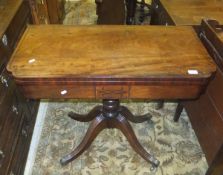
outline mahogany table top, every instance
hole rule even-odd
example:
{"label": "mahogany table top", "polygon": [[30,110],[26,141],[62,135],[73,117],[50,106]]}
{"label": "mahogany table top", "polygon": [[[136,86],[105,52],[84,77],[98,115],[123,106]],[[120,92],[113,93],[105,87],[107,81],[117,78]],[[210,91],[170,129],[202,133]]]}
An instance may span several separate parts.
{"label": "mahogany table top", "polygon": [[203,18],[208,19],[214,19],[220,22],[220,24],[223,24],[223,0],[160,0],[160,1],[176,25],[200,25],[200,22]]}
{"label": "mahogany table top", "polygon": [[[77,77],[86,79],[91,78],[149,78],[153,77],[158,78],[166,77],[177,78],[186,78],[190,77],[199,78],[208,78],[215,70],[215,66],[193,29],[192,27],[182,26],[171,26],[167,27],[159,26],[76,26],[45,25],[43,26],[29,26],[25,32],[7,67],[8,71],[12,72],[13,76],[18,79],[37,78],[73,78]],[[196,70],[198,74],[190,74],[187,70]]]}
{"label": "mahogany table top", "polygon": [[2,37],[2,36],[6,30],[9,24],[19,8],[22,2],[22,0],[0,0],[0,37]]}

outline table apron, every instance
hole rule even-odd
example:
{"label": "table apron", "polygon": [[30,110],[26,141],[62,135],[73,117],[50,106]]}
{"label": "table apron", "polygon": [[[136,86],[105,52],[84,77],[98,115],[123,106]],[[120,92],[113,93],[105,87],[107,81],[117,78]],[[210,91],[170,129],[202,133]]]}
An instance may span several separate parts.
{"label": "table apron", "polygon": [[173,84],[175,85],[74,85],[68,84],[70,85],[65,85],[61,84],[61,85],[56,84],[44,85],[18,84],[19,88],[27,98],[38,99],[69,99],[73,98],[74,99],[155,99],[192,99],[197,98],[204,89],[204,85],[195,84],[189,85],[182,85],[184,84],[179,85]]}

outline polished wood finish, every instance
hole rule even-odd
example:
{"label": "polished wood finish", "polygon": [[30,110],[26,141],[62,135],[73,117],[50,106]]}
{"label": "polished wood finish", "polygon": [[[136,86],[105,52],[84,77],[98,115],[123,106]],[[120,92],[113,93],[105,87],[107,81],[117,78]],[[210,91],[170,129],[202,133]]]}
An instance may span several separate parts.
{"label": "polished wood finish", "polygon": [[[147,82],[146,85],[110,85],[110,83],[107,85],[102,85],[95,83],[86,83],[86,84],[73,81],[67,83],[63,82],[54,82],[44,81],[36,82],[32,81],[30,82],[18,81],[17,84],[20,88],[24,95],[29,98],[33,98],[37,99],[44,98],[58,98],[56,99],[62,98],[66,99],[71,98],[83,99],[87,98],[96,99],[104,99],[108,98],[119,99],[149,99],[153,100],[158,99],[192,99],[197,97],[203,90],[205,82],[200,84],[188,84],[184,85],[183,86],[184,82],[179,83],[177,82],[172,85],[166,85],[165,82],[161,82],[156,85],[152,83]],[[67,92],[61,95],[65,91]]]}
{"label": "polished wood finish", "polygon": [[[184,85],[186,80],[187,85],[204,84],[216,68],[191,27],[168,27],[163,30],[163,28],[154,26],[148,28],[140,26],[83,26],[79,27],[69,26],[29,26],[19,44],[7,67],[7,68],[20,83],[24,79],[27,83],[38,79],[40,83],[43,82],[51,83],[53,78],[59,83],[65,81],[68,83],[74,81],[80,84],[103,84],[106,80],[111,84],[143,84],[146,82],[150,84],[159,84],[161,81],[171,85],[173,80],[178,85]],[[187,73],[189,69],[194,69],[198,71],[198,75],[191,75]]]}
{"label": "polished wood finish", "polygon": [[223,133],[223,114],[222,116],[223,108],[223,95],[222,91],[223,87],[223,71],[222,67],[223,49],[223,39],[222,41],[223,28],[217,21],[207,20],[203,21],[199,32],[199,35],[204,45],[207,49],[209,53],[213,58],[217,66],[217,71],[213,80],[208,86],[206,91],[198,100],[185,102],[184,105],[189,116],[193,127],[205,154],[209,165],[210,166],[207,175],[222,175],[222,170],[221,165],[223,164],[222,157],[222,149],[223,141],[222,137]]}
{"label": "polished wood finish", "polygon": [[199,93],[202,92],[203,88],[203,87],[200,86],[200,87],[194,84],[186,85],[183,83],[177,83],[176,81],[176,84],[172,85],[165,84],[165,86],[161,86],[162,83],[155,85],[151,84],[150,86],[146,85],[141,85],[136,86],[136,85],[131,86],[129,94],[130,98],[135,99],[145,99],[145,97],[148,99],[154,100],[157,99],[181,99],[191,99],[196,98]]}
{"label": "polished wood finish", "polygon": [[[119,99],[190,99],[197,98],[203,91],[216,69],[214,63],[209,56],[197,37],[192,27],[167,27],[164,31],[162,27],[122,26],[60,26],[56,25],[54,26],[29,26],[22,38],[7,67],[7,69],[12,75],[25,96],[33,99],[46,98],[54,99],[57,98],[76,98],[103,99],[103,107],[97,107],[82,119],[80,115],[70,113],[69,117],[79,120],[88,121],[93,120],[88,131],[81,144],[73,151],[61,160],[61,164],[66,164],[76,158],[86,149],[87,149],[98,133],[105,128],[117,128],[121,130],[137,153],[154,166],[158,166],[159,162],[144,150],[137,140],[136,137],[127,120],[139,123],[150,119],[152,115],[146,115],[138,117],[133,116],[128,109],[119,105]],[[190,74],[189,70],[193,70],[198,73]]]}
{"label": "polished wood finish", "polygon": [[[153,27],[147,28],[139,26],[83,26],[79,27],[63,26],[29,26],[13,56],[8,66],[8,70],[12,73],[16,80],[18,85],[27,98],[83,98],[102,99],[106,98],[115,99],[126,99],[130,98],[135,99],[176,99],[195,98],[199,96],[215,69],[216,68],[191,27],[169,27],[164,30],[159,27]],[[187,73],[189,69],[194,69],[198,71],[198,75],[191,75]],[[64,89],[67,93],[61,94]]]}
{"label": "polished wood finish", "polygon": [[[223,0],[195,0],[197,1],[191,0],[154,0],[153,5],[153,7],[154,11],[161,10],[157,13],[159,13],[159,18],[162,18],[162,20],[165,20],[167,24],[172,23],[167,21],[165,18],[170,18],[174,25],[200,25],[200,22],[203,18],[208,19],[213,19],[217,20],[221,23],[223,23]],[[154,23],[156,19],[152,19],[152,23]],[[158,18],[154,16],[153,16],[152,18]]]}

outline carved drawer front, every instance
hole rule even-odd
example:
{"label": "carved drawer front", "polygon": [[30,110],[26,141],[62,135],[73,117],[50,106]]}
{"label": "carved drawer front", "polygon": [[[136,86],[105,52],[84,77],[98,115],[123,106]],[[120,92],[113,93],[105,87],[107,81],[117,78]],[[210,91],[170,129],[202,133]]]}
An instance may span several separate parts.
{"label": "carved drawer front", "polygon": [[31,98],[39,99],[41,98],[52,99],[57,98],[55,99],[61,98],[59,99],[74,98],[95,98],[95,90],[94,86],[76,85],[69,85],[61,84],[55,85],[57,84],[53,84],[51,85],[28,85],[20,86],[20,88],[23,93],[26,97]]}
{"label": "carved drawer front", "polygon": [[111,85],[109,86],[97,86],[96,89],[96,98],[99,99],[127,99],[129,96],[129,87],[127,86]]}

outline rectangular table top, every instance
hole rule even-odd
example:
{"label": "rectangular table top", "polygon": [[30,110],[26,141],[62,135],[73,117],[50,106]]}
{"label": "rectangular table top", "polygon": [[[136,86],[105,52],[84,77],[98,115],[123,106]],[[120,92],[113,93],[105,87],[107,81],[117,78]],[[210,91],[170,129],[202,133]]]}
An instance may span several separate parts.
{"label": "rectangular table top", "polygon": [[208,19],[214,19],[220,22],[220,24],[223,24],[223,0],[160,0],[160,1],[176,25],[200,25],[200,23],[203,18]]}
{"label": "rectangular table top", "polygon": [[22,0],[0,0],[0,37],[2,37],[2,36],[6,30],[11,21],[19,8],[22,3]]}
{"label": "rectangular table top", "polygon": [[113,78],[123,79],[128,78],[132,79],[149,78],[162,78],[169,77],[178,79],[191,78],[208,78],[215,70],[215,65],[197,36],[192,27],[182,26],[171,26],[167,27],[159,26],[79,26],[42,25],[38,26],[29,26],[25,32],[14,53],[7,67],[7,68],[13,75],[17,79],[60,78],[81,78],[86,79],[96,78],[109,79]]}

